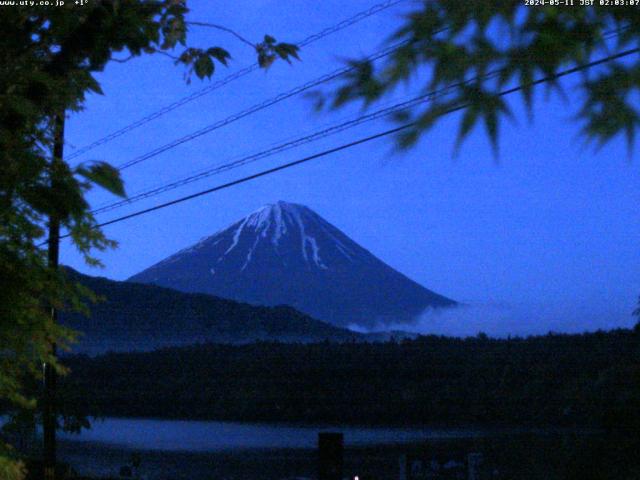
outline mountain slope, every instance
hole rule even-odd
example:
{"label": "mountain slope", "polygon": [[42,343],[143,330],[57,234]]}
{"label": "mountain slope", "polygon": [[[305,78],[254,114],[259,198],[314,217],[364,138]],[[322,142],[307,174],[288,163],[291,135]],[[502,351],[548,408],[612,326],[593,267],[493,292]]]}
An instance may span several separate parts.
{"label": "mountain slope", "polygon": [[356,324],[367,327],[388,323],[408,322],[427,308],[455,306],[454,301],[428,290],[387,265],[307,207],[284,202],[266,206],[221,231],[137,274],[128,279],[133,282],[151,283],[188,292],[202,292],[259,305],[289,305],[316,318],[341,326]]}
{"label": "mountain slope", "polygon": [[159,347],[185,345],[204,342],[243,343],[258,340],[298,341],[303,342],[330,340],[341,341],[361,338],[360,334],[336,327],[313,319],[287,306],[267,307],[257,307],[204,294],[190,294],[156,286],[114,281],[105,278],[86,276],[68,268],[68,276],[89,288],[105,300],[91,306],[91,317],[62,312],[59,319],[62,323],[84,333],[73,351],[93,354],[109,351],[151,350]]}

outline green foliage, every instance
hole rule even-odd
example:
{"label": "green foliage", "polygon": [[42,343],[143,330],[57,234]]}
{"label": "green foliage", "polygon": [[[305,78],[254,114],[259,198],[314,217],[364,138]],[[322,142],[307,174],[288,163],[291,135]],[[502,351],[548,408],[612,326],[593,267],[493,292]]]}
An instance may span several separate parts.
{"label": "green foliage", "polygon": [[[0,120],[0,399],[4,413],[36,406],[35,395],[25,389],[41,376],[42,363],[50,363],[60,374],[65,371],[52,352],[51,344],[67,349],[75,337],[75,333],[54,323],[50,308],[84,310],[83,301],[92,297],[87,290],[48,266],[46,249],[47,227],[50,218],[59,223],[89,264],[99,265],[93,253],[116,245],[100,231],[85,198],[88,190],[97,185],[116,195],[125,196],[125,191],[117,169],[104,162],[87,163],[73,168],[60,158],[53,158],[55,139],[61,136],[61,119],[66,113],[82,110],[87,93],[103,93],[94,75],[103,70],[109,61],[124,61],[146,54],[162,54],[170,57],[200,78],[208,78],[215,72],[215,62],[226,65],[231,55],[221,47],[198,49],[187,46],[187,6],[185,0],[125,1],[92,1],[81,9],[69,2],[63,6],[4,8],[0,17]],[[23,467],[0,451],[0,478],[20,477]],[[280,57],[297,56],[297,48],[286,44],[272,44],[265,50],[283,53]],[[179,57],[172,53],[175,48],[185,48]]]}
{"label": "green foliage", "polygon": [[26,472],[24,464],[21,461],[12,459],[11,456],[4,454],[6,455],[0,456],[0,478],[7,480],[19,480],[25,477]]}
{"label": "green foliage", "polygon": [[[402,43],[384,62],[352,61],[358,68],[330,95],[332,108],[338,108],[349,102],[360,101],[366,106],[378,100],[402,84],[418,82],[426,93],[457,85],[453,92],[439,97],[421,107],[417,106],[405,113],[400,121],[412,124],[411,129],[399,134],[399,147],[409,148],[445,114],[464,108],[456,143],[456,150],[477,124],[482,122],[493,145],[497,150],[500,120],[510,113],[500,93],[516,86],[522,86],[521,96],[530,113],[532,108],[534,80],[553,76],[562,69],[584,64],[597,58],[637,48],[640,40],[640,12],[637,8],[617,7],[573,7],[555,6],[540,7],[526,6],[521,0],[479,0],[472,2],[461,2],[457,0],[425,0],[420,7],[408,15],[390,40]],[[626,135],[630,151],[640,124],[640,111],[637,100],[640,89],[640,60],[637,54],[583,71],[582,80],[578,88],[580,95],[572,94],[571,98],[581,102],[577,120],[583,124],[582,135],[600,146],[620,134]],[[549,90],[561,92],[560,84],[556,78],[548,83]]]}
{"label": "green foliage", "polygon": [[123,184],[120,178],[119,171],[114,167],[104,162],[97,162],[88,166],[81,165],[75,168],[75,172],[95,184],[104,188],[115,195],[122,197],[126,197]]}
{"label": "green foliage", "polygon": [[225,50],[218,47],[213,47],[205,50],[196,48],[189,48],[184,51],[176,61],[176,64],[183,64],[188,67],[186,75],[188,82],[193,71],[198,78],[210,78],[213,74],[215,70],[215,66],[214,59],[226,66],[231,55]]}
{"label": "green foliage", "polygon": [[288,43],[277,42],[275,38],[269,35],[265,35],[263,42],[257,44],[255,48],[258,55],[258,62],[261,68],[269,68],[277,58],[281,58],[291,64],[291,57],[300,60],[298,53],[299,49],[296,45]]}

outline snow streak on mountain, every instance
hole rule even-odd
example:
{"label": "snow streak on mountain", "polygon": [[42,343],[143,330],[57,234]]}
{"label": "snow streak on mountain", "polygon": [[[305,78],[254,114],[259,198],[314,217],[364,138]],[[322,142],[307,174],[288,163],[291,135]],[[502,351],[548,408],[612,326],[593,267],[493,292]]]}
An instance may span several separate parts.
{"label": "snow streak on mountain", "polygon": [[129,281],[155,284],[188,292],[202,292],[259,305],[289,305],[316,318],[341,326],[356,324],[367,327],[388,323],[410,322],[425,309],[454,306],[456,302],[428,290],[387,265],[307,207],[281,201],[262,208],[223,230],[131,277]]}

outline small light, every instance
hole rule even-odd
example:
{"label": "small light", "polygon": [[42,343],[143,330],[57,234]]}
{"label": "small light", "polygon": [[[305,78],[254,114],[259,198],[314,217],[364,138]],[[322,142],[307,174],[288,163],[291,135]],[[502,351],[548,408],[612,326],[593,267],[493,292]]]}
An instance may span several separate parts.
{"label": "small light", "polygon": [[359,480],[359,476],[355,475],[357,476],[354,476],[354,480]]}

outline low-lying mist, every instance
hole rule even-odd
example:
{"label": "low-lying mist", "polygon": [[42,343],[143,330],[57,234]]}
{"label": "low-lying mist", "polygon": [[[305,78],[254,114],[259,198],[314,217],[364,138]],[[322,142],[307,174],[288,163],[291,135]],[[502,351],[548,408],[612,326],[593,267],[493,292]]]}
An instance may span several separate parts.
{"label": "low-lying mist", "polygon": [[474,336],[481,332],[493,337],[543,335],[550,332],[561,333],[580,333],[591,331],[633,327],[638,319],[631,314],[636,307],[632,302],[625,304],[608,303],[604,304],[546,304],[542,305],[510,303],[481,303],[465,302],[461,306],[447,309],[429,309],[424,312],[412,323],[397,323],[381,324],[370,330],[358,325],[349,325],[350,329],[364,333],[394,330],[399,330],[427,335],[431,334],[461,337]]}

